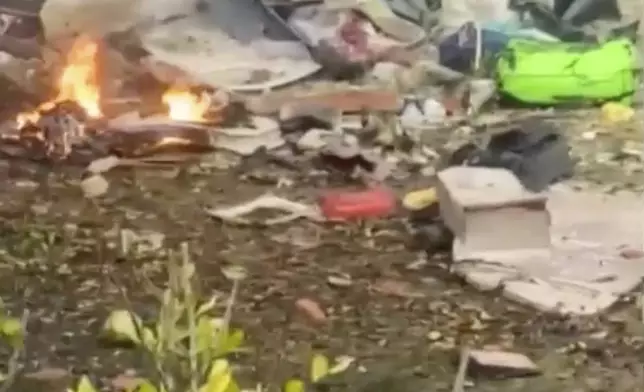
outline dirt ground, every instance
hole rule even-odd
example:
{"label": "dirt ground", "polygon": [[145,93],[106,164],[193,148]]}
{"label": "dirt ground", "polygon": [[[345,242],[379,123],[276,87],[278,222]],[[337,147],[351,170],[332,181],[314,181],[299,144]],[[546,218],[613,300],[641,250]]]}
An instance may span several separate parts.
{"label": "dirt ground", "polygon": [[[275,228],[234,227],[214,221],[204,213],[204,207],[247,200],[268,190],[299,200],[312,200],[325,183],[311,179],[310,172],[284,169],[257,157],[233,169],[214,169],[212,163],[171,171],[120,170],[109,174],[110,192],[95,203],[83,198],[78,185],[80,170],[7,160],[0,161],[0,174],[4,185],[0,194],[0,261],[0,295],[15,315],[29,309],[26,371],[61,367],[75,375],[88,374],[108,387],[114,377],[131,369],[145,369],[139,357],[132,351],[106,348],[96,339],[102,322],[110,310],[124,305],[120,286],[144,317],[154,315],[155,303],[140,281],[144,272],[160,285],[164,282],[162,257],[122,261],[114,248],[117,227],[164,234],[167,249],[189,240],[205,292],[229,292],[231,284],[221,273],[222,266],[242,263],[248,270],[233,317],[234,323],[246,329],[251,350],[237,357],[247,388],[258,382],[274,387],[290,376],[305,376],[306,362],[313,351],[352,356],[367,370],[365,374],[347,373],[330,390],[450,390],[460,346],[492,345],[526,354],[542,367],[543,376],[519,380],[471,379],[474,391],[607,391],[618,392],[641,391],[644,380],[644,325],[632,298],[626,298],[607,314],[589,318],[567,318],[546,316],[492,294],[482,294],[447,274],[445,256],[431,255],[426,263],[420,263],[402,218],[359,224],[318,225],[303,220]],[[644,184],[640,134],[621,126],[609,129],[592,126],[595,111],[561,123],[562,130],[570,137],[575,156],[581,159],[577,176],[606,188],[641,188]],[[300,298],[309,298],[323,306],[329,321],[315,324],[293,305]],[[396,185],[399,193],[429,183],[430,179],[409,178]],[[274,189],[277,177],[292,180],[292,188]],[[437,135],[436,144],[452,139],[451,135]]]}

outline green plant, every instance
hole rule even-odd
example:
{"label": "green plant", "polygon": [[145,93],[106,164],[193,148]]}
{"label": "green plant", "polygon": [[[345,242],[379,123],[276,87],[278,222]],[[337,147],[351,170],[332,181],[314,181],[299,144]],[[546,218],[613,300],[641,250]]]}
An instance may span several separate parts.
{"label": "green plant", "polygon": [[[231,293],[226,303],[223,317],[218,317],[211,315],[220,301],[218,296],[213,296],[205,303],[201,302],[195,288],[195,265],[190,259],[187,245],[183,244],[180,252],[170,252],[167,266],[168,287],[163,290],[150,284],[150,289],[157,297],[160,303],[159,316],[151,323],[146,323],[131,310],[132,306],[112,311],[106,320],[103,329],[103,337],[113,342],[132,344],[148,355],[155,370],[155,376],[150,379],[139,379],[128,392],[242,392],[226,356],[240,348],[245,340],[242,330],[229,328],[232,311],[241,281],[245,278],[246,272],[240,267],[229,267],[223,270],[224,274],[233,284]],[[315,354],[311,360],[308,380],[292,379],[284,384],[283,392],[305,392],[307,384],[312,384],[329,375],[345,371],[351,364],[354,358],[342,357],[332,363],[325,355]],[[67,392],[96,392],[97,390],[87,376],[83,376],[75,387]],[[263,389],[258,385],[257,392]],[[126,254],[129,249],[122,249]]]}
{"label": "green plant", "polygon": [[2,384],[0,387],[0,392],[5,392],[9,390],[14,381],[19,369],[19,361],[24,351],[25,330],[25,326],[28,315],[27,310],[23,314],[22,320],[9,316],[1,299],[0,302],[0,340],[11,348],[12,353],[7,363],[7,373],[0,373],[0,380]]}
{"label": "green plant", "polygon": [[[227,302],[223,318],[210,315],[219,302],[219,297],[215,296],[205,303],[201,303],[195,289],[195,265],[190,259],[187,244],[183,244],[180,252],[170,252],[168,264],[168,287],[164,290],[151,286],[160,303],[159,315],[153,323],[146,324],[130,309],[113,311],[106,320],[103,330],[103,338],[118,342],[127,342],[133,344],[148,355],[156,371],[154,378],[138,380],[130,392],[240,392],[239,386],[232,373],[231,364],[226,360],[227,355],[239,349],[245,337],[241,330],[230,329],[230,319],[239,283],[245,277],[245,272],[238,268],[230,268],[225,271],[226,276],[233,282],[232,292]],[[96,392],[95,388],[87,377],[82,377],[75,389],[68,392]]]}
{"label": "green plant", "polygon": [[310,384],[314,384],[329,376],[344,372],[354,362],[354,358],[348,357],[346,356],[337,358],[332,364],[328,357],[318,353],[312,356],[309,367],[309,378],[306,382],[300,379],[291,379],[286,382],[283,388],[283,392],[305,392],[307,383]]}

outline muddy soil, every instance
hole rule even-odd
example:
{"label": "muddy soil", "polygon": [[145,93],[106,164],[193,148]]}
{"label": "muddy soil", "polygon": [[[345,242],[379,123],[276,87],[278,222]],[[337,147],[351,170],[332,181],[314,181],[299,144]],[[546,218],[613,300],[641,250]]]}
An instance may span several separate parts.
{"label": "muddy soil", "polygon": [[[228,293],[232,285],[220,272],[225,265],[242,264],[249,270],[232,319],[248,333],[250,351],[237,357],[244,386],[253,387],[257,381],[274,388],[289,376],[306,376],[306,363],[312,352],[354,356],[366,373],[347,372],[331,390],[450,390],[460,346],[494,346],[523,353],[535,360],[543,370],[543,375],[532,379],[496,381],[484,377],[471,380],[475,391],[612,391],[616,392],[641,391],[644,384],[644,327],[632,298],[626,298],[608,314],[589,318],[550,317],[508,301],[495,294],[482,294],[447,274],[445,256],[431,254],[427,262],[419,262],[419,252],[412,247],[402,218],[361,224],[319,225],[302,220],[274,228],[235,227],[214,221],[204,213],[204,207],[238,202],[271,190],[292,199],[312,201],[323,184],[310,180],[309,173],[284,169],[260,159],[230,170],[213,169],[211,165],[168,171],[119,170],[109,174],[110,193],[95,202],[85,199],[78,186],[80,170],[12,161],[0,161],[0,175],[4,184],[0,197],[0,261],[0,295],[16,316],[26,309],[30,310],[25,372],[62,367],[73,375],[88,374],[107,388],[115,377],[133,369],[145,375],[145,362],[133,351],[103,347],[96,336],[109,310],[124,306],[124,293],[145,318],[153,316],[157,305],[141,283],[143,274],[163,286],[164,255],[123,260],[115,248],[118,227],[163,234],[168,249],[188,240],[204,291]],[[561,120],[563,131],[571,137],[574,153],[580,160],[578,176],[604,188],[641,188],[644,184],[641,157],[641,135],[622,127],[602,128],[586,115],[584,120]],[[323,308],[329,320],[316,324],[293,305],[300,298],[310,298]],[[401,193],[416,185],[430,183],[429,179],[407,179],[396,186]],[[277,177],[291,179],[293,187],[275,189]]]}

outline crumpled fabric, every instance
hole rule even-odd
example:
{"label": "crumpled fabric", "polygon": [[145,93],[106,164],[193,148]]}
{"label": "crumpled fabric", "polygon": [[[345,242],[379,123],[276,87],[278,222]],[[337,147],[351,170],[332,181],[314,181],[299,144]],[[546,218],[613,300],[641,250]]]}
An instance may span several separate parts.
{"label": "crumpled fabric", "polygon": [[314,46],[328,45],[350,62],[362,62],[367,61],[392,48],[404,45],[400,42],[384,36],[378,33],[372,23],[358,13],[351,10],[331,10],[320,7],[313,6],[298,8],[289,19],[288,24],[305,37]]}

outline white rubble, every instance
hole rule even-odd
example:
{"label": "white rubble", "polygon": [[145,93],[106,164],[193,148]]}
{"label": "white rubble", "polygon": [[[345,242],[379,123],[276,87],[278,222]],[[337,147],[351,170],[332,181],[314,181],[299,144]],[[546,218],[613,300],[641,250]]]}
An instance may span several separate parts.
{"label": "white rubble", "polygon": [[[571,184],[563,183],[552,187],[548,192],[547,209],[551,218],[550,236],[551,248],[549,252],[535,252],[518,248],[508,249],[504,252],[479,252],[475,259],[470,253],[468,260],[464,260],[457,239],[455,246],[454,272],[462,276],[470,283],[482,290],[501,288],[505,297],[522,302],[545,312],[565,314],[590,315],[603,311],[612,305],[623,295],[635,289],[644,277],[644,257],[639,256],[643,252],[634,252],[628,257],[624,256],[627,250],[641,250],[643,245],[643,221],[644,201],[641,195],[627,192],[609,195],[589,190],[576,190]],[[494,215],[489,215],[485,224],[489,232],[505,231],[502,225],[508,224],[509,217],[500,210],[495,222]],[[448,215],[443,215],[449,227],[453,227],[458,236],[459,225],[463,226],[463,221]],[[503,237],[486,234],[487,241],[502,241]],[[439,186],[439,199],[442,204],[447,200],[444,189],[441,195]],[[468,195],[461,194],[455,198],[477,197],[470,190]],[[442,207],[443,213],[449,213],[452,207]],[[536,225],[535,230],[542,233],[543,229]],[[517,220],[527,220],[521,216],[516,215]],[[488,247],[500,247],[489,242]],[[526,229],[518,228],[516,234]],[[475,240],[468,238],[469,243]]]}
{"label": "white rubble", "polygon": [[68,37],[80,33],[101,35],[112,32],[125,30],[139,24],[154,21],[160,21],[173,16],[191,13],[196,7],[198,0],[49,0],[45,0],[40,14],[47,40],[54,40],[61,37]]}
{"label": "white rubble", "polygon": [[494,350],[474,350],[469,353],[470,364],[469,369],[480,371],[486,371],[497,376],[514,377],[519,377],[526,376],[537,375],[541,372],[538,367],[531,359],[524,355],[519,353],[509,352]]}
{"label": "white rubble", "polygon": [[221,128],[217,130],[214,143],[216,147],[237,153],[244,156],[248,156],[253,154],[264,147],[267,150],[278,148],[284,145],[285,141],[280,132],[278,123],[270,118],[256,116],[252,118],[252,126],[247,127],[227,128]]}
{"label": "white rubble", "polygon": [[405,128],[420,128],[442,124],[447,118],[447,112],[444,106],[435,99],[430,98],[423,101],[421,107],[413,103],[406,105],[400,117],[401,125]]}
{"label": "white rubble", "polygon": [[440,201],[441,214],[446,225],[454,234],[453,258],[457,261],[468,260],[515,258],[518,250],[523,254],[537,254],[550,255],[550,219],[546,206],[546,195],[526,191],[516,177],[509,170],[498,168],[468,167],[451,167],[438,174],[437,194]]}

